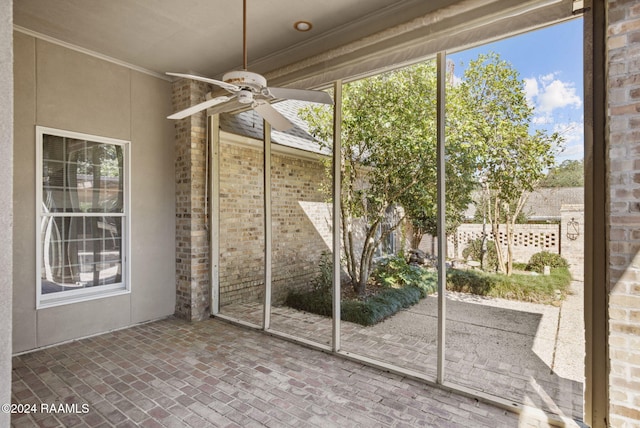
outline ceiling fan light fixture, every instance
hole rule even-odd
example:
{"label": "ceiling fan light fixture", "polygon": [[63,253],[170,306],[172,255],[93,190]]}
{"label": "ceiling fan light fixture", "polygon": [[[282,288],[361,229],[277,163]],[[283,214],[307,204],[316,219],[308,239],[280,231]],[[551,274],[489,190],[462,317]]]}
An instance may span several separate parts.
{"label": "ceiling fan light fixture", "polygon": [[313,26],[311,22],[300,20],[302,21],[298,21],[293,24],[294,29],[300,32],[306,32],[311,30]]}
{"label": "ceiling fan light fixture", "polygon": [[242,89],[244,90],[240,90],[237,94],[237,101],[242,104],[249,104],[253,102],[253,93],[249,90],[248,90]]}

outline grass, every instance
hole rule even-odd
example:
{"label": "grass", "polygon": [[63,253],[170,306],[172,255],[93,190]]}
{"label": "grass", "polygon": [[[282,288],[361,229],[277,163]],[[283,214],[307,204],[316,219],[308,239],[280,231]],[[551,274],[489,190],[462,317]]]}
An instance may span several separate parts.
{"label": "grass", "polygon": [[568,269],[564,268],[551,269],[551,274],[547,276],[514,273],[510,276],[488,273],[472,270],[449,270],[447,276],[447,290],[452,291],[470,293],[478,295],[545,304],[553,304],[562,299],[567,295],[571,279]]}

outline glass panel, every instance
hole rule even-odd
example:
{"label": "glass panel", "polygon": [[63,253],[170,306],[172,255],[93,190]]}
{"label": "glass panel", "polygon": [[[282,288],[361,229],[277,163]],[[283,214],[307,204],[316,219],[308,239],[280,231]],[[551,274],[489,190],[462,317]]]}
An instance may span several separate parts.
{"label": "glass panel", "polygon": [[263,321],[264,283],[264,235],[263,150],[259,148],[243,147],[227,143],[222,140],[219,149],[219,228],[220,232],[219,249],[219,290],[220,314],[261,326]]}
{"label": "glass panel", "polygon": [[[476,164],[476,184],[464,217],[448,233],[448,255],[449,261],[446,327],[446,381],[571,418],[582,419],[584,338],[581,276],[583,260],[582,238],[575,227],[573,235],[567,232],[569,224],[584,224],[582,177],[582,139],[573,129],[582,129],[582,21],[576,20],[453,55],[456,84],[447,95],[447,155],[465,157]],[[574,163],[561,163],[563,158],[577,160],[579,182],[566,184]],[[447,192],[456,188],[451,159],[447,160]],[[555,171],[564,176],[555,182],[549,171]],[[570,269],[560,266],[562,258],[567,260]]]}
{"label": "glass panel", "polygon": [[343,264],[341,341],[342,350],[374,359],[387,364],[416,371],[433,378],[436,374],[437,322],[436,273],[431,260],[420,246],[422,236],[434,228],[436,209],[436,61],[428,61],[343,85],[342,155],[343,161],[342,225]]}
{"label": "glass panel", "polygon": [[109,284],[120,283],[122,279],[122,217],[51,217],[47,216],[42,219],[41,229],[42,259],[41,279],[42,283],[42,294],[52,293]]}
{"label": "glass panel", "polygon": [[43,143],[43,212],[113,212],[122,213],[124,208],[123,189],[124,185],[123,174],[123,146],[99,143],[44,134]]}
{"label": "glass panel", "polygon": [[[331,196],[332,166],[331,159],[333,106],[297,101],[284,101],[273,106],[296,124],[295,133],[272,131],[273,142],[303,149],[323,157],[313,157],[306,155],[287,155],[272,151],[271,173],[272,227],[272,292],[271,329],[329,346],[332,338],[331,306],[332,286],[332,269]],[[326,120],[326,134],[316,135],[321,142],[313,141],[309,136],[313,131],[307,118],[320,113]],[[302,304],[310,301],[309,296],[315,296],[324,303],[326,312],[321,315],[313,312]]]}

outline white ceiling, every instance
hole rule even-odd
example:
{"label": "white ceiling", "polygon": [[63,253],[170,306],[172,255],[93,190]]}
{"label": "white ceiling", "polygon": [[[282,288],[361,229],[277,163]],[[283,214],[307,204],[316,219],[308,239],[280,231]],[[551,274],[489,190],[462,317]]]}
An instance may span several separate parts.
{"label": "white ceiling", "polygon": [[[196,73],[218,79],[222,73],[242,67],[242,0],[14,0],[14,24],[18,30],[32,32],[91,51],[158,73],[167,71]],[[456,0],[247,0],[248,54],[249,70],[264,73],[410,20],[434,10],[457,2]],[[295,31],[292,24],[300,19],[313,22],[313,29],[305,33]]]}

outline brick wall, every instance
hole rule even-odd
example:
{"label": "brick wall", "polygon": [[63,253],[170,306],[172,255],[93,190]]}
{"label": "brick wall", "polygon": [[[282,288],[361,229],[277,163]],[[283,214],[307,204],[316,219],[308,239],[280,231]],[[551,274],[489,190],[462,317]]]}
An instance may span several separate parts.
{"label": "brick wall", "polygon": [[609,235],[608,241],[609,263],[609,353],[610,363],[609,386],[609,424],[616,427],[637,426],[640,417],[640,195],[640,2],[625,0],[608,1],[608,25],[607,44],[608,66],[607,89],[609,122],[608,171],[608,213]]}
{"label": "brick wall", "polygon": [[263,203],[263,151],[220,142],[219,150],[220,210],[219,228],[220,232],[219,248],[220,254],[219,262],[220,300],[221,307],[229,304],[262,300],[264,291],[264,226]]}
{"label": "brick wall", "polygon": [[[316,275],[321,253],[330,249],[330,209],[318,187],[325,176],[322,164],[315,160],[272,152],[272,300],[274,304],[281,303],[291,288],[309,287],[311,279]],[[220,146],[220,301],[221,307],[235,303],[262,300],[264,289],[264,252],[263,181],[263,153],[261,149],[230,144],[222,139]]]}
{"label": "brick wall", "polygon": [[[209,257],[209,246],[205,212],[206,196],[206,117],[204,112],[175,122],[176,136],[175,156],[176,190],[176,305],[175,312],[176,316],[191,320],[199,320],[207,318],[210,314]],[[182,109],[202,101],[205,93],[210,90],[205,83],[182,79],[173,84],[172,99],[174,110]]]}

